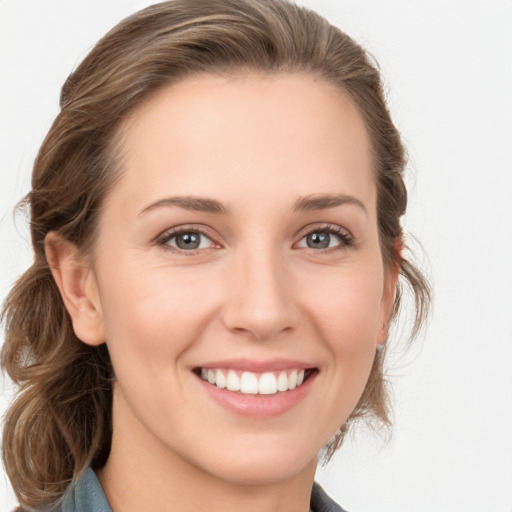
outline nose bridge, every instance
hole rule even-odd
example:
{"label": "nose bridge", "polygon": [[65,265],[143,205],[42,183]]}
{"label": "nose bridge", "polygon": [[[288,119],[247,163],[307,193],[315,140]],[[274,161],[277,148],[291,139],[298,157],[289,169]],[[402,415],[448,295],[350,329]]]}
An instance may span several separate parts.
{"label": "nose bridge", "polygon": [[291,289],[293,286],[283,257],[275,243],[261,243],[255,246],[241,250],[233,259],[231,270],[229,295],[224,314],[224,322],[229,329],[248,334],[259,340],[269,339],[284,331],[295,329],[297,317]]}

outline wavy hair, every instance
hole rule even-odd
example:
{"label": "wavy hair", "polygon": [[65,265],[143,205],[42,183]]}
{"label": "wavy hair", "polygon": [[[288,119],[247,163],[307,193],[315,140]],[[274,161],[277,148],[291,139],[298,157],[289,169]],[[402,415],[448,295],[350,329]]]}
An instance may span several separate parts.
{"label": "wavy hair", "polygon": [[[45,257],[45,236],[53,231],[72,242],[85,254],[91,250],[103,201],[122,170],[115,151],[119,125],[134,108],[158,90],[191,74],[257,71],[268,73],[305,73],[334,84],[347,93],[362,114],[371,140],[375,174],[380,242],[385,266],[399,268],[400,278],[393,315],[398,313],[404,284],[414,293],[416,312],[413,334],[417,332],[426,316],[430,296],[429,287],[421,272],[396,249],[405,245],[401,219],[406,210],[407,194],[403,178],[406,159],[400,136],[389,115],[377,64],[356,42],[316,13],[283,0],[175,0],[155,4],[125,19],[102,38],[62,86],[60,110],[43,143],[34,164],[31,190],[22,202],[29,208],[34,262],[13,287],[3,307],[2,318],[7,332],[0,362],[19,389],[7,413],[3,437],[3,459],[9,477],[22,507],[31,508],[57,501],[70,483],[89,465],[98,470],[108,458],[112,432],[112,368],[106,344],[94,348],[81,342],[76,336]],[[339,445],[351,425],[360,418],[377,419],[389,425],[388,406],[384,372],[385,349],[377,351],[368,383],[355,410],[327,448],[328,458]]]}

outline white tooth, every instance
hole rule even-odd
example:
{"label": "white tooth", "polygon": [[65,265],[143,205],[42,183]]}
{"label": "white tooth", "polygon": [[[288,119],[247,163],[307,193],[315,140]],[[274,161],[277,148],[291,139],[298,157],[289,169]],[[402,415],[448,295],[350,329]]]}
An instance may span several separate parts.
{"label": "white tooth", "polygon": [[208,376],[208,372],[205,368],[201,368],[201,377],[203,380],[207,380]]}
{"label": "white tooth", "polygon": [[303,383],[305,374],[305,372],[304,370],[300,370],[297,375],[297,386],[299,386]]}
{"label": "white tooth", "polygon": [[255,374],[248,372],[243,372],[241,377],[240,384],[240,392],[247,394],[258,394],[258,380]]}
{"label": "white tooth", "polygon": [[209,369],[207,373],[207,379],[210,384],[214,384],[215,382],[215,371],[211,369]]}
{"label": "white tooth", "polygon": [[226,382],[226,386],[228,390],[233,391],[239,391],[240,389],[240,379],[236,373],[232,370],[230,370],[227,375]]}
{"label": "white tooth", "polygon": [[258,390],[260,394],[275,394],[277,391],[277,379],[273,373],[265,373],[260,376]]}
{"label": "white tooth", "polygon": [[215,372],[215,378],[216,386],[222,389],[226,387],[226,378],[224,374],[221,370],[217,369]]}
{"label": "white tooth", "polygon": [[277,390],[280,391],[286,391],[289,389],[288,386],[288,378],[286,374],[286,372],[282,371],[279,375],[277,381]]}
{"label": "white tooth", "polygon": [[297,385],[297,371],[293,369],[288,378],[288,385],[290,390],[294,389]]}

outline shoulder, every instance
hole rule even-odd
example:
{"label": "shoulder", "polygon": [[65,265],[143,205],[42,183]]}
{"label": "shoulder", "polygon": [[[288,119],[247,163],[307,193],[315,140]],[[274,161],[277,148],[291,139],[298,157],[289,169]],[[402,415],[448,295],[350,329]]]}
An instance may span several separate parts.
{"label": "shoulder", "polygon": [[319,484],[315,482],[313,486],[311,497],[311,508],[312,512],[348,512],[340,507],[337,503],[333,501]]}

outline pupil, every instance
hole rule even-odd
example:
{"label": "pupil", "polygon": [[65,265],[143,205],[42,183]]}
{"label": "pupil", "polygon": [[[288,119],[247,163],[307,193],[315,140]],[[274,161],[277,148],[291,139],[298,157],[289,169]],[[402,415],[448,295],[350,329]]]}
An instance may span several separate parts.
{"label": "pupil", "polygon": [[192,233],[186,233],[177,236],[176,243],[179,248],[184,249],[197,249],[200,243],[200,238],[198,234]]}
{"label": "pupil", "polygon": [[310,248],[328,248],[330,241],[330,235],[327,233],[312,233],[307,236],[307,243]]}

